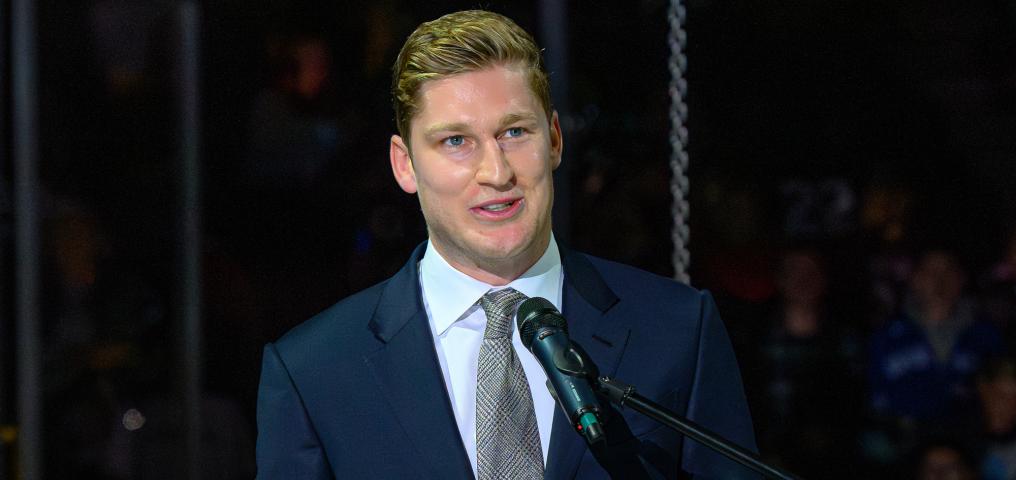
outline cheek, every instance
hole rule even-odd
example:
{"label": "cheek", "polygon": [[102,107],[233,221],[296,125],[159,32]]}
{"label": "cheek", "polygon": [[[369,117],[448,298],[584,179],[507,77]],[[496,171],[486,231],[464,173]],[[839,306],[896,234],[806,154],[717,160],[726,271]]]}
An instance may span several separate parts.
{"label": "cheek", "polygon": [[538,148],[537,150],[527,153],[524,164],[520,168],[519,176],[523,176],[532,179],[533,183],[537,184],[551,181],[553,169],[552,161],[547,152]]}
{"label": "cheek", "polygon": [[442,199],[450,199],[466,193],[472,183],[473,174],[472,170],[463,166],[450,163],[435,165],[430,165],[429,168],[417,169],[417,181],[421,188],[421,194]]}

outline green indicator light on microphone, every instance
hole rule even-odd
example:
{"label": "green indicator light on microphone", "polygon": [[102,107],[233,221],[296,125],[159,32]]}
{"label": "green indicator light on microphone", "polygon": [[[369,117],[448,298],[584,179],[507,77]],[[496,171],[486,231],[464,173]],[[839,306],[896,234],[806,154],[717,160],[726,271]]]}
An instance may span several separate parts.
{"label": "green indicator light on microphone", "polygon": [[590,444],[600,441],[603,437],[603,429],[595,414],[591,412],[584,412],[579,418],[578,431],[584,435]]}

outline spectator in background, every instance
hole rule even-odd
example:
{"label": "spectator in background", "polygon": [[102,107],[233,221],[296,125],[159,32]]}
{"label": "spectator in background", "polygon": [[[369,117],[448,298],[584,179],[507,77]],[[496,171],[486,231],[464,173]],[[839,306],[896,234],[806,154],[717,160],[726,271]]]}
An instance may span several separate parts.
{"label": "spectator in background", "polygon": [[913,193],[904,187],[877,182],[864,195],[860,218],[865,237],[874,243],[871,247],[873,251],[867,260],[872,304],[869,309],[868,323],[873,330],[877,330],[899,310],[906,288],[906,283],[912,272],[912,258],[907,252],[905,246],[912,234],[911,220],[914,203]]}
{"label": "spectator in background", "polygon": [[240,252],[247,257],[254,276],[277,284],[260,286],[281,297],[285,291],[293,291],[289,302],[279,303],[266,299],[260,309],[268,315],[283,318],[297,318],[324,307],[321,294],[333,295],[335,286],[344,284],[346,271],[344,267],[352,237],[352,205],[359,203],[346,197],[348,189],[333,186],[355,184],[355,178],[334,177],[342,159],[359,158],[347,151],[351,138],[350,121],[339,119],[331,44],[321,34],[302,31],[272,36],[265,45],[270,80],[255,98],[247,120],[246,155],[237,174],[238,188],[229,200],[231,210],[226,220],[234,238],[227,240],[227,251]]}
{"label": "spectator in background", "polygon": [[873,335],[869,370],[872,407],[877,415],[917,426],[946,426],[972,404],[971,379],[983,359],[1001,353],[1004,349],[998,330],[978,315],[975,304],[963,294],[967,276],[956,255],[949,250],[933,249],[920,256],[901,313]]}
{"label": "spectator in background", "polygon": [[861,414],[860,378],[855,367],[858,351],[858,340],[827,305],[828,282],[824,259],[819,251],[801,248],[787,251],[782,255],[776,281],[779,292],[779,303],[768,332],[758,349],[755,373],[761,398],[756,401],[762,451],[772,455],[772,460],[807,478],[856,478],[860,475],[853,466],[851,446]]}
{"label": "spectator in background", "polygon": [[917,450],[915,466],[912,478],[919,480],[973,480],[977,478],[976,471],[976,459],[968,450],[959,444],[951,441],[933,441],[926,444]]}
{"label": "spectator in background", "polygon": [[975,439],[985,453],[985,459],[982,465],[983,480],[1004,480],[1016,478],[1016,362],[1010,356],[987,361],[977,374],[977,392],[980,402],[979,416],[969,425],[976,430]]}
{"label": "spectator in background", "polygon": [[327,43],[318,36],[304,34],[277,39],[269,43],[269,59],[272,71],[272,84],[258,95],[251,111],[248,140],[250,165],[245,173],[248,182],[257,188],[276,190],[298,190],[312,186],[327,166],[337,155],[339,140],[338,119],[328,112],[328,81],[331,75],[332,55]]}
{"label": "spectator in background", "polygon": [[[44,366],[46,423],[45,428],[52,448],[46,449],[47,472],[52,478],[161,480],[182,478],[184,466],[177,447],[184,443],[183,412],[173,390],[170,313],[158,286],[135,265],[121,257],[122,251],[111,246],[116,240],[101,220],[84,205],[65,200],[57,202],[51,218],[46,218],[43,250],[47,276],[44,303],[46,310]],[[201,470],[205,477],[220,480],[249,479],[254,475],[253,436],[238,404],[234,399],[203,391],[201,408],[203,421]]]}

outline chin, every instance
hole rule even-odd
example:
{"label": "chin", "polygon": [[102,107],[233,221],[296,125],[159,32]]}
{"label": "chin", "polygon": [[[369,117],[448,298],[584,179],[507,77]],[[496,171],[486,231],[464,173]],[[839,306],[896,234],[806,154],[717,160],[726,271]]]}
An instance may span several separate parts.
{"label": "chin", "polygon": [[480,239],[480,244],[478,250],[489,254],[489,258],[494,259],[507,259],[515,257],[524,253],[535,241],[535,232],[531,231],[513,231],[507,232],[495,233]]}
{"label": "chin", "polygon": [[479,258],[486,259],[490,261],[502,261],[511,259],[516,257],[525,251],[525,245],[514,243],[495,243],[481,245],[473,249]]}

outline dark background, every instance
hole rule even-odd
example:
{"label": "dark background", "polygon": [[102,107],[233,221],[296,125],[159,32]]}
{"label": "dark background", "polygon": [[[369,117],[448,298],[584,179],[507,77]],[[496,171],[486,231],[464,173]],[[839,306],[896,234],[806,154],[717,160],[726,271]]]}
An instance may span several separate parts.
{"label": "dark background", "polygon": [[[886,312],[876,297],[877,260],[888,255],[909,258],[929,244],[946,244],[962,255],[972,293],[1002,253],[1016,216],[1016,7],[1012,0],[930,1],[691,0],[687,4],[692,285],[713,290],[738,350],[750,399],[766,397],[753,381],[753,348],[777,294],[776,265],[786,248],[808,246],[824,256],[836,317],[862,338],[882,323]],[[386,151],[394,125],[389,95],[390,67],[403,40],[417,24],[451,11],[479,6],[470,2],[226,0],[202,3],[202,152],[205,418],[215,419],[205,445],[219,446],[218,477],[248,478],[253,474],[254,408],[262,345],[327,306],[394,273],[426,234],[415,198],[402,193],[391,178]],[[175,369],[176,179],[178,173],[172,1],[44,0],[37,3],[42,213],[45,452],[49,478],[174,478],[178,409],[170,400]],[[566,97],[556,94],[565,126],[566,198],[571,210],[555,219],[560,239],[576,249],[672,276],[666,1],[567,2],[567,73]],[[4,253],[13,251],[10,84],[5,80],[3,178],[0,200]],[[832,439],[851,455],[827,465],[869,465],[868,476],[900,469],[904,454],[887,460],[864,455],[866,438],[857,431]],[[327,75],[314,95],[299,98],[285,86],[301,69],[299,46],[314,45]],[[538,2],[492,2],[478,5],[510,16],[544,43]],[[4,331],[12,332],[13,254],[4,257]],[[13,404],[13,342],[8,335],[0,349],[8,366],[0,382],[8,405]],[[131,408],[145,417],[144,427],[124,430]]]}

